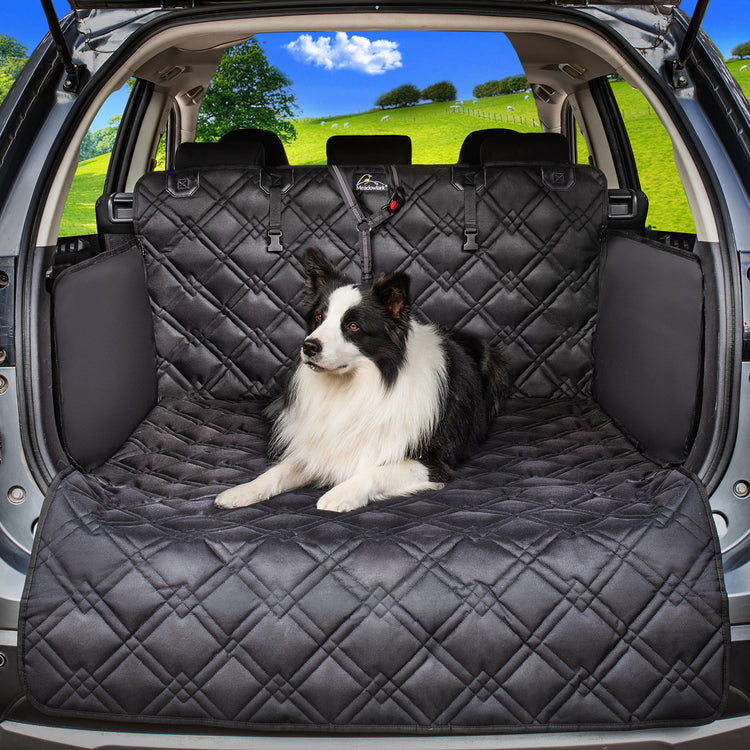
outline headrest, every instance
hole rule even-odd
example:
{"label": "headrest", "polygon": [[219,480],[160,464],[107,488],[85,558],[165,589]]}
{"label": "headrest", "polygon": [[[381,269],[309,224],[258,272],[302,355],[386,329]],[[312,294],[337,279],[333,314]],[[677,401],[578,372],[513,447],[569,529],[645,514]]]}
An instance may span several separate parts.
{"label": "headrest", "polygon": [[214,143],[188,142],[181,143],[175,152],[173,169],[177,170],[189,168],[235,165],[241,166],[258,165],[263,165],[265,161],[265,150],[263,144],[258,142],[248,143],[239,150],[235,144],[219,142]]}
{"label": "headrest", "polygon": [[517,134],[517,131],[500,128],[490,128],[471,132],[465,138],[460,150],[458,164],[476,165],[480,164],[480,151],[481,145],[488,137],[496,135],[513,134]]}
{"label": "headrest", "polygon": [[569,164],[571,160],[567,138],[560,133],[518,133],[513,130],[507,133],[491,135],[484,140],[480,147],[480,164],[486,164],[500,162],[549,162]]}
{"label": "headrest", "polygon": [[289,164],[283,144],[279,136],[275,133],[266,130],[250,128],[229,131],[220,138],[219,143],[241,151],[252,148],[256,143],[260,143],[265,149],[265,162],[259,162],[265,166],[285,166]]}
{"label": "headrest", "polygon": [[405,135],[337,135],[329,138],[326,145],[327,163],[345,166],[377,164],[410,165],[412,158],[412,147],[410,138]]}

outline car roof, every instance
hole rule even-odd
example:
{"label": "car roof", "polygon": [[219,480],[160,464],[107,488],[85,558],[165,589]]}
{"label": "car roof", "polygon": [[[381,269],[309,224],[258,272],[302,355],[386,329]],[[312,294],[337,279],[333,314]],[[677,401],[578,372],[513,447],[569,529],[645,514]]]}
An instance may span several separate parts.
{"label": "car roof", "polygon": [[[187,7],[244,5],[251,9],[254,5],[261,5],[255,0],[173,0],[169,3],[162,0],[68,0],[72,10],[94,9],[151,8],[182,10]],[[581,0],[515,0],[515,4],[524,3],[531,5],[581,5]],[[653,2],[626,0],[596,0],[597,5],[641,6],[652,6]],[[372,7],[372,0],[349,0],[347,5],[351,7],[362,6]],[[667,6],[679,6],[682,0],[672,0],[663,4]],[[421,3],[400,0],[399,6],[410,5],[417,5]],[[502,0],[498,0],[497,6],[505,5]]]}

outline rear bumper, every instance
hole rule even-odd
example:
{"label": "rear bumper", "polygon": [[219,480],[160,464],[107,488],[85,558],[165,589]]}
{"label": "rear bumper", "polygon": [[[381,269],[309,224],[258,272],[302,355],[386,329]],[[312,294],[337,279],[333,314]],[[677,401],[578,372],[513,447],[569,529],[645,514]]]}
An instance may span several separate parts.
{"label": "rear bumper", "polygon": [[76,748],[118,750],[131,748],[167,750],[180,748],[191,750],[316,750],[466,750],[529,750],[533,748],[575,748],[579,750],[663,750],[670,748],[697,750],[746,750],[750,745],[750,716],[719,720],[706,726],[687,729],[665,729],[607,732],[578,732],[546,734],[422,737],[300,736],[241,735],[212,732],[190,734],[147,732],[141,728],[104,730],[91,728],[84,729],[44,726],[16,721],[6,721],[0,724],[0,746],[5,750],[60,750],[64,748]]}

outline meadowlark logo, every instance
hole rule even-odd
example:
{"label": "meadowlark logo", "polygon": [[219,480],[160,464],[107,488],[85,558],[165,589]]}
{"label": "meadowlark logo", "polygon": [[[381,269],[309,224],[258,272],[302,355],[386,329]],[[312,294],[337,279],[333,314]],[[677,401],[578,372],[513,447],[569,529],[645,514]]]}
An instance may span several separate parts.
{"label": "meadowlark logo", "polygon": [[386,192],[389,190],[389,186],[383,182],[375,179],[369,174],[363,174],[358,180],[355,187],[357,191],[379,191]]}

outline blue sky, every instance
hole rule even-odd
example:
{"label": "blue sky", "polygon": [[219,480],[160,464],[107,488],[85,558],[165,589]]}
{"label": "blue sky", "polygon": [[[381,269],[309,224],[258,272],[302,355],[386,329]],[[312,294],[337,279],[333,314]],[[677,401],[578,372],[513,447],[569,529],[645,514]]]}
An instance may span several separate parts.
{"label": "blue sky", "polygon": [[[514,51],[502,34],[481,34],[469,35],[456,32],[432,32],[425,34],[391,31],[341,35],[315,33],[301,39],[299,34],[263,35],[260,39],[271,63],[283,70],[292,81],[301,116],[322,117],[331,114],[363,111],[372,107],[376,96],[403,83],[412,83],[421,88],[445,78],[456,85],[459,99],[470,99],[473,86],[486,80],[522,72]],[[735,44],[750,40],[750,2],[746,0],[711,0],[703,27],[724,55],[728,57]],[[31,52],[46,32],[46,20],[39,1],[12,2],[5,0],[0,22],[0,32],[19,39]],[[95,127],[106,125],[109,118],[122,109],[126,93],[113,97],[96,121]],[[61,16],[70,9],[66,1],[54,0],[55,7]],[[682,7],[689,15],[693,12],[697,0],[683,0]]]}
{"label": "blue sky", "polygon": [[450,80],[457,87],[459,100],[471,98],[473,86],[492,78],[499,78],[523,72],[517,57],[505,35],[494,33],[478,34],[454,32],[389,32],[349,33],[279,34],[259,36],[269,61],[285,72],[293,82],[297,102],[305,116],[320,117],[332,114],[365,111],[373,107],[378,96],[402,84],[411,83],[420,89],[442,80]]}

